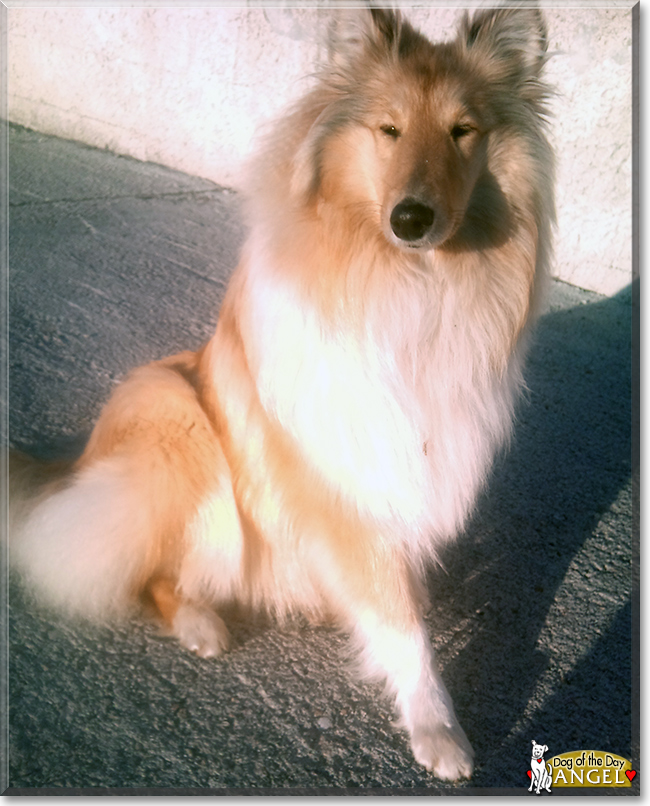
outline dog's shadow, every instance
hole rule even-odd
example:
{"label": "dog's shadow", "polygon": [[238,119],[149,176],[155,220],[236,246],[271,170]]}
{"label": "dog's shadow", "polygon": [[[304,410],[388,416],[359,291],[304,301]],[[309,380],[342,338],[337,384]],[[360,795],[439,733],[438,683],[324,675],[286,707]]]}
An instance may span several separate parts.
{"label": "dog's shadow", "polygon": [[[540,322],[528,365],[529,404],[520,408],[513,448],[499,463],[465,536],[442,556],[446,571],[431,574],[433,635],[442,622],[441,661],[460,719],[478,750],[473,786],[525,786],[531,739],[549,745],[549,756],[576,749],[595,748],[630,757],[632,708],[632,568],[630,495],[632,470],[632,414],[631,287],[615,297],[583,305],[572,288],[563,289],[576,297],[576,306],[550,312]],[[451,621],[465,619],[465,638]],[[445,621],[449,638],[444,640]]]}

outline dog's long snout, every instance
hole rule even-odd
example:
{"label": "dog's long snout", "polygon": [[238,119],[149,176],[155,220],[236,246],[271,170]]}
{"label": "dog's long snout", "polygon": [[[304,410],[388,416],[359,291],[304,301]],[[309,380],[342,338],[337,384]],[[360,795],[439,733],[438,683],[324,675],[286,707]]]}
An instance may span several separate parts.
{"label": "dog's long snout", "polygon": [[426,234],[433,224],[434,218],[434,209],[408,196],[395,206],[390,217],[390,224],[393,232],[400,240],[411,242],[420,240]]}

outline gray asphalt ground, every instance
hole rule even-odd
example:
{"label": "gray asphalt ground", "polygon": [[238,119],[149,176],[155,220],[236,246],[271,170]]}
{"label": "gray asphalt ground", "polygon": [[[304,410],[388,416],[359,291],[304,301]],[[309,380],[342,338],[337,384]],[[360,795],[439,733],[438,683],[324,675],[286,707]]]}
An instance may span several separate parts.
{"label": "gray asphalt ground", "polygon": [[[444,568],[430,571],[432,607],[428,620],[443,674],[477,758],[474,779],[457,787],[442,784],[413,762],[405,735],[392,726],[393,714],[379,687],[358,683],[346,671],[345,636],[297,621],[281,631],[272,624],[231,624],[236,647],[220,660],[200,660],[158,634],[155,627],[138,619],[109,628],[66,622],[36,605],[13,577],[9,586],[9,783],[12,788],[173,788],[179,791],[317,792],[414,793],[436,791],[525,794],[532,739],[549,746],[547,756],[578,749],[600,749],[639,761],[636,683],[635,572],[639,569],[632,467],[631,288],[609,299],[554,282],[547,312],[540,323],[527,374],[529,401],[520,408],[514,446],[499,462],[467,532],[443,555]],[[184,348],[196,348],[212,333],[223,292],[244,236],[236,195],[206,181],[12,126],[10,136],[10,435],[13,445],[42,457],[66,456],[79,450],[110,391],[131,367]]]}

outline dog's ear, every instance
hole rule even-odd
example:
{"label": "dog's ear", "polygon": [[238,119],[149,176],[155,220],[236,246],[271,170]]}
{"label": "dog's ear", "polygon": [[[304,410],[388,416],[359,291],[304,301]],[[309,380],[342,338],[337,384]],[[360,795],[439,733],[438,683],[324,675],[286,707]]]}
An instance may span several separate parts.
{"label": "dog's ear", "polygon": [[466,13],[461,24],[459,35],[459,42],[469,55],[481,60],[482,65],[490,65],[494,79],[534,79],[538,77],[546,60],[547,42],[547,34],[545,22],[540,9],[533,7],[521,7],[519,8],[504,8],[478,11],[472,18]]}
{"label": "dog's ear", "polygon": [[366,7],[357,9],[341,9],[334,15],[328,31],[328,54],[330,63],[333,67],[341,69],[354,69],[355,62],[369,52],[379,54],[395,51],[398,45],[402,23],[400,13],[391,9]]}
{"label": "dog's ear", "polygon": [[[346,103],[346,97],[354,103],[354,93],[348,91],[358,78],[365,59],[380,61],[397,52],[402,24],[399,12],[387,9],[365,8],[339,8],[334,14],[328,30],[328,46],[329,66],[325,71],[326,85],[338,94],[336,101]],[[324,109],[314,122],[308,135],[303,141],[293,161],[292,192],[298,195],[312,195],[317,188],[319,181],[319,153],[322,141],[335,125],[337,119],[344,119],[351,109],[332,103]]]}
{"label": "dog's ear", "polygon": [[547,752],[548,750],[548,746],[544,745],[544,752]]}

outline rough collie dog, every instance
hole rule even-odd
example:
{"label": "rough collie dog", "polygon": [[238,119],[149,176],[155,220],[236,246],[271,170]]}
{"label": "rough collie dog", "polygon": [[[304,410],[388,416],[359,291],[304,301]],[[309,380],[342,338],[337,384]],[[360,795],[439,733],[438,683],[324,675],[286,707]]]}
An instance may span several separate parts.
{"label": "rough collie dog", "polygon": [[280,121],[252,164],[248,189],[250,234],[225,298],[214,338],[203,347],[134,370],[108,401],[83,454],[65,473],[14,459],[12,560],[45,600],[70,612],[104,619],[145,598],[183,645],[204,657],[220,655],[229,642],[219,608],[234,602],[282,616],[295,611],[333,617],[350,633],[367,674],[386,681],[418,762],[445,780],[471,776],[473,753],[439,674],[422,616],[425,564],[462,529],[497,451],[507,442],[522,381],[524,343],[548,260],[552,201],[552,159],[543,129],[546,89],[540,78],[547,43],[540,11],[524,8],[483,11],[463,20],[455,42],[433,45],[392,10],[341,11],[331,31],[330,58],[313,89]]}

